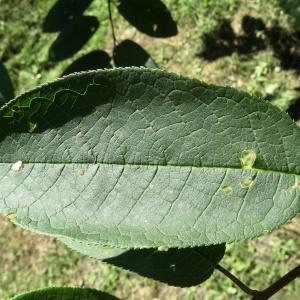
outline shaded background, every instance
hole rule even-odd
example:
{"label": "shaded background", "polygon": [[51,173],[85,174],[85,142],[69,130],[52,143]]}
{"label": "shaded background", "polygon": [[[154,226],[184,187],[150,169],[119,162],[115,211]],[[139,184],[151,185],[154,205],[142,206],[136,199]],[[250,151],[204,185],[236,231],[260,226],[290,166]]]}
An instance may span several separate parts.
{"label": "shaded background", "polygon": [[[76,9],[61,7],[58,0],[0,0],[0,103],[31,88],[65,74],[86,69],[133,65],[155,66],[211,83],[233,86],[256,95],[286,111],[300,124],[300,2],[296,0],[283,1],[279,0],[165,0],[158,10],[163,10],[163,15],[144,15],[143,11],[138,11],[145,23],[139,22],[139,18],[132,18],[132,11],[123,5],[119,10],[113,5],[113,15],[117,46],[114,45],[107,9],[107,3],[103,0],[74,0]],[[202,299],[249,299],[217,270],[210,279],[200,286],[182,289],[171,287],[80,255],[71,251],[54,239],[33,234],[15,227],[4,218],[0,218],[0,300],[25,290],[53,285],[81,285],[104,290],[124,299],[181,299],[185,300]],[[300,217],[282,228],[255,240],[229,245],[221,265],[228,268],[252,288],[262,289],[300,262]],[[300,290],[299,278],[273,298],[299,300]]]}

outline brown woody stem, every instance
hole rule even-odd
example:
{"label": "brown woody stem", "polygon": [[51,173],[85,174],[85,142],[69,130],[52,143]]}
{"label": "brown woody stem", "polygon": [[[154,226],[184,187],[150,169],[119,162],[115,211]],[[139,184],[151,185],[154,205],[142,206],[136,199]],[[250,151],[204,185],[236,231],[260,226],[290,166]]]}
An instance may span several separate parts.
{"label": "brown woody stem", "polygon": [[299,265],[290,271],[285,275],[270,286],[267,288],[261,291],[253,290],[248,287],[235,276],[226,269],[219,265],[217,265],[216,268],[232,281],[242,290],[249,295],[251,295],[253,300],[267,300],[291,282],[297,278],[300,277],[300,265]]}
{"label": "brown woody stem", "polygon": [[116,47],[117,43],[114,27],[113,19],[112,14],[111,4],[111,0],[107,0],[108,5],[109,19],[111,27],[112,35],[113,39],[114,47]]}

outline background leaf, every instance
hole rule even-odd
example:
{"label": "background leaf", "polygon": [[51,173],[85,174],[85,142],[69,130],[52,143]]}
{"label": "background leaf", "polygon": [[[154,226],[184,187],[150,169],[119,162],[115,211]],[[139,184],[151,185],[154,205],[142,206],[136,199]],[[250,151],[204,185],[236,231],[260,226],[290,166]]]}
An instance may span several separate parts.
{"label": "background leaf", "polygon": [[51,300],[108,300],[118,300],[117,298],[106,293],[86,288],[82,288],[60,287],[53,287],[51,288],[47,288],[29,292],[14,297],[10,300],[46,300],[44,299]]}
{"label": "background leaf", "polygon": [[89,72],[72,75],[43,86],[18,97],[7,106],[0,110],[0,174],[0,211],[11,216],[15,223],[40,232],[73,238],[121,248],[190,247],[228,242],[255,237],[275,228],[293,218],[300,210],[299,184],[300,166],[300,132],[289,116],[271,105],[249,95],[227,87],[217,87],[158,70],[130,68]]}
{"label": "background leaf", "polygon": [[200,284],[209,278],[212,274],[215,267],[223,257],[225,252],[225,245],[221,245],[183,249],[159,249],[125,250],[104,248],[98,245],[90,245],[73,240],[67,239],[59,239],[72,249],[84,254],[114,265],[121,268],[135,272],[142,276],[148,277],[174,286],[187,287]]}

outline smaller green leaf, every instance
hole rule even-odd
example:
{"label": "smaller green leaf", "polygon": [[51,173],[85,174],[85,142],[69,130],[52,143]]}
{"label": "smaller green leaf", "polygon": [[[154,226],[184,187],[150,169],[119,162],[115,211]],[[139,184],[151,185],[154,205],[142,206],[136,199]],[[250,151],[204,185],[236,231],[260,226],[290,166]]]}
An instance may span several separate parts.
{"label": "smaller green leaf", "polygon": [[225,253],[225,244],[212,246],[181,249],[171,248],[140,249],[130,250],[111,248],[106,248],[96,244],[93,245],[66,238],[59,239],[70,248],[82,254],[95,258],[124,269],[132,271],[146,277],[166,283],[170,285],[182,287],[187,287],[200,284],[209,278],[212,274],[216,266],[223,257]]}
{"label": "smaller green leaf", "polygon": [[11,300],[117,300],[119,299],[106,293],[91,289],[85,288],[60,287],[59,287],[50,287],[52,288],[47,288],[33,291],[22,294],[11,298]]}

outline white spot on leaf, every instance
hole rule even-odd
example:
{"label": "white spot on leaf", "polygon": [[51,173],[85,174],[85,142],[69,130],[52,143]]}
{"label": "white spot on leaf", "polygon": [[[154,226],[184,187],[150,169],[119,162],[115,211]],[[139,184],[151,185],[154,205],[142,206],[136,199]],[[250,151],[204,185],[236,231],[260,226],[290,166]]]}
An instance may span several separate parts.
{"label": "white spot on leaf", "polygon": [[21,170],[24,166],[23,162],[21,161],[17,161],[17,162],[13,164],[12,169],[13,171],[17,172]]}
{"label": "white spot on leaf", "polygon": [[175,272],[176,270],[176,265],[174,264],[172,264],[168,267],[172,270],[171,271]]}
{"label": "white spot on leaf", "polygon": [[158,246],[158,251],[162,252],[166,252],[170,249],[168,247],[160,246],[159,248]]}

